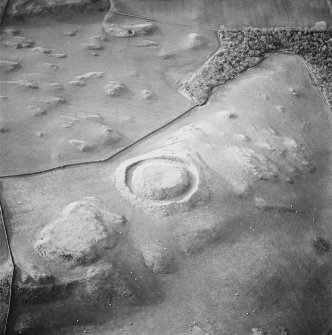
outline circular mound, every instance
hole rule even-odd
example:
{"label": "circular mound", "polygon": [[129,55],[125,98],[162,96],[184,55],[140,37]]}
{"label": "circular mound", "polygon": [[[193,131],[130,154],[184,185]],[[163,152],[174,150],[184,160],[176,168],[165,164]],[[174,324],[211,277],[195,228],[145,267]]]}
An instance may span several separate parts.
{"label": "circular mound", "polygon": [[159,161],[149,161],[137,166],[132,174],[131,183],[131,187],[133,192],[143,198],[154,200],[167,200],[181,195],[188,189],[190,182],[190,178],[188,172],[185,168],[174,162],[161,160]]}
{"label": "circular mound", "polygon": [[189,210],[193,207],[206,201],[209,197],[209,191],[205,183],[205,179],[199,162],[186,151],[181,151],[177,157],[174,152],[167,151],[163,148],[128,160],[121,163],[115,173],[114,179],[115,185],[123,197],[142,209],[146,212],[158,215],[172,215],[178,212]]}

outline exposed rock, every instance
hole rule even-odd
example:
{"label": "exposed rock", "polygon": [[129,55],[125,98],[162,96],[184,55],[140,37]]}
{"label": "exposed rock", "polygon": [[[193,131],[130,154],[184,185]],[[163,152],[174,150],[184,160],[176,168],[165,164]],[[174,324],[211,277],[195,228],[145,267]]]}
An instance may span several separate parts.
{"label": "exposed rock", "polygon": [[[120,141],[122,137],[115,129],[106,123],[101,115],[97,114],[86,114],[88,115],[73,113],[67,113],[59,116],[59,126],[63,128],[72,128],[71,132],[67,132],[64,139],[59,144],[56,149],[57,155],[61,155],[62,158],[66,157],[70,158],[73,154],[73,149],[78,152],[86,153],[93,152],[95,153],[105,149],[105,147],[114,145]],[[59,156],[55,159],[59,160]]]}
{"label": "exposed rock", "polygon": [[89,38],[93,41],[101,41],[105,42],[109,40],[108,39],[105,35],[94,35],[96,36],[92,36]]}
{"label": "exposed rock", "polygon": [[255,180],[276,180],[279,173],[276,164],[267,157],[249,148],[233,146],[226,146],[220,149],[220,154],[223,159],[223,161],[218,168],[219,173],[232,187],[237,194],[242,195],[246,193],[251,185]]}
{"label": "exposed rock", "polygon": [[47,97],[35,97],[33,100],[39,105],[46,109],[52,109],[57,107],[60,105],[65,103],[66,102],[65,98],[61,97],[57,97],[49,96]]}
{"label": "exposed rock", "polygon": [[48,89],[52,91],[59,92],[63,91],[64,89],[63,85],[59,83],[48,83],[47,86]]}
{"label": "exposed rock", "polygon": [[261,329],[257,328],[253,328],[251,331],[251,335],[265,335],[265,334]]}
{"label": "exposed rock", "polygon": [[116,229],[124,221],[123,217],[112,213],[106,210],[102,202],[94,197],[86,197],[79,201],[76,201],[66,206],[60,213],[60,217],[54,220],[44,227],[38,236],[37,240],[34,245],[34,250],[42,257],[53,262],[66,264],[67,263],[72,267],[91,264],[97,260],[108,250],[115,248],[119,241],[120,236]]}
{"label": "exposed rock", "polygon": [[21,64],[19,62],[10,60],[0,60],[0,70],[5,72],[9,72],[15,70],[21,66]]}
{"label": "exposed rock", "polygon": [[63,59],[61,58],[66,58],[67,56],[67,54],[63,53],[50,53],[49,55],[53,57]]}
{"label": "exposed rock", "polygon": [[157,26],[154,24],[150,22],[146,22],[141,24],[131,25],[129,28],[133,31],[133,35],[135,36],[146,35],[151,33],[156,30]]}
{"label": "exposed rock", "polygon": [[121,95],[126,89],[126,87],[121,83],[117,81],[111,81],[105,86],[105,90],[107,94],[108,95],[114,97]]}
{"label": "exposed rock", "polygon": [[92,78],[101,78],[104,76],[104,72],[88,72],[81,75],[76,76],[75,79],[75,80],[69,82],[71,85],[80,87],[85,86],[86,86],[87,81]]}
{"label": "exposed rock", "polygon": [[52,50],[47,48],[41,47],[35,47],[31,50],[34,51],[35,51],[45,54],[51,54],[52,52]]}
{"label": "exposed rock", "polygon": [[35,42],[32,40],[25,37],[19,36],[15,36],[13,40],[6,41],[5,44],[5,45],[9,47],[13,47],[17,49],[24,48],[31,48],[33,47]]}
{"label": "exposed rock", "polygon": [[196,33],[192,33],[188,35],[186,43],[186,48],[191,49],[198,49],[203,47],[207,42],[205,38],[204,38],[200,35]]}
{"label": "exposed rock", "polygon": [[29,106],[29,107],[32,111],[33,114],[32,115],[37,117],[42,116],[44,116],[48,114],[48,113],[47,109],[38,107],[36,106]]}
{"label": "exposed rock", "polygon": [[105,24],[104,22],[103,27],[104,31],[111,36],[116,37],[130,37],[134,36],[134,32],[131,28],[127,27],[124,27],[113,24]]}
{"label": "exposed rock", "polygon": [[92,78],[102,78],[104,76],[104,72],[88,72],[83,74],[75,77],[79,81],[86,81]]}
{"label": "exposed rock", "polygon": [[286,112],[286,108],[283,106],[280,105],[276,106],[276,109],[281,112],[284,113]]}
{"label": "exposed rock", "polygon": [[18,85],[16,86],[21,87],[34,89],[38,89],[39,87],[37,83],[33,81],[25,80],[21,80],[15,83]]}
{"label": "exposed rock", "polygon": [[102,45],[94,43],[89,43],[91,44],[80,44],[85,48],[83,49],[90,50],[94,50],[94,51],[98,50],[102,50],[105,48]]}
{"label": "exposed rock", "polygon": [[169,59],[174,57],[174,54],[171,53],[164,50],[162,50],[158,55],[160,58],[165,59]]}
{"label": "exposed rock", "polygon": [[85,116],[84,115],[84,119],[94,121],[100,123],[102,123],[104,119],[102,115],[98,114],[89,114]]}
{"label": "exposed rock", "polygon": [[142,89],[140,93],[143,98],[147,100],[156,100],[157,97],[156,96],[152,91],[146,89]]}
{"label": "exposed rock", "polygon": [[106,16],[103,22],[103,28],[105,32],[111,36],[118,37],[128,37],[145,35],[153,33],[157,28],[157,27],[154,23],[144,21],[143,23],[126,25],[120,25],[113,23],[112,19],[113,15],[113,12],[109,12]]}
{"label": "exposed rock", "polygon": [[86,82],[82,80],[73,80],[75,81],[70,81],[69,84],[73,86],[82,87],[86,86]]}
{"label": "exposed rock", "polygon": [[[120,140],[121,136],[112,128],[110,126],[102,125],[100,128],[102,139],[102,143],[105,145],[112,145],[116,143]],[[96,119],[97,118],[93,119],[96,120]]]}
{"label": "exposed rock", "polygon": [[280,199],[267,200],[261,197],[257,196],[256,196],[254,200],[255,200],[255,207],[263,211],[272,212],[284,213],[289,212],[297,212],[297,210],[292,204],[288,204],[284,201],[278,200]]}
{"label": "exposed rock", "polygon": [[221,115],[225,118],[230,119],[236,119],[237,117],[237,116],[234,112],[228,111],[221,111],[217,114],[221,113],[219,114]]}
{"label": "exposed rock", "polygon": [[0,84],[7,85],[13,85],[19,88],[25,88],[34,89],[38,89],[39,87],[37,83],[33,81],[25,80],[18,80],[16,81],[1,81]]}
{"label": "exposed rock", "polygon": [[269,151],[273,154],[272,158],[277,166],[282,158],[283,164],[287,167],[283,169],[287,179],[293,179],[299,175],[300,173],[308,171],[311,172],[315,171],[315,167],[312,162],[307,158],[310,157],[310,152],[305,146],[298,143],[295,139],[288,137],[282,137],[277,134],[271,129],[261,129],[257,131],[257,135],[259,139],[253,144],[256,146],[262,148]]}
{"label": "exposed rock", "polygon": [[[286,180],[294,179],[302,173],[313,171],[314,168],[308,158],[312,155],[304,146],[298,143],[294,139],[280,136],[272,129],[261,129],[255,128],[254,132],[249,132],[255,139],[255,143],[247,135],[241,134],[232,134],[232,139],[238,142],[237,145],[227,144],[209,145],[209,150],[205,147],[201,151],[201,143],[206,141],[210,143],[210,135],[215,142],[215,135],[211,135],[202,131],[199,126],[191,125],[180,129],[163,144],[169,144],[174,153],[182,150],[181,143],[185,147],[189,147],[192,152],[198,151],[201,159],[205,160],[205,156],[208,157],[207,164],[220,178],[225,184],[225,189],[231,190],[240,197],[248,196],[253,184],[260,180],[275,182],[279,180]],[[271,205],[277,210],[280,204],[273,204]],[[224,135],[218,131],[218,136],[223,137]],[[288,210],[282,205],[282,210]],[[224,117],[224,113],[219,114]],[[219,116],[218,112],[214,113]],[[210,159],[213,155],[214,159]],[[270,204],[265,208],[269,208]]]}
{"label": "exposed rock", "polygon": [[153,244],[148,243],[141,246],[140,249],[146,265],[149,269],[155,273],[160,274],[167,274],[173,272],[175,268],[175,259],[171,251],[167,248],[166,248],[164,244],[160,242],[157,242]]}
{"label": "exposed rock", "polygon": [[289,90],[292,95],[296,97],[299,97],[301,94],[299,91],[294,88],[291,87]]}
{"label": "exposed rock", "polygon": [[158,44],[159,43],[154,41],[148,40],[142,40],[140,41],[136,41],[131,43],[132,46],[139,47],[144,47],[157,46]]}
{"label": "exposed rock", "polygon": [[45,64],[47,67],[52,69],[53,70],[58,70],[59,69],[59,65],[51,63],[45,63]]}
{"label": "exposed rock", "polygon": [[70,30],[63,32],[64,35],[69,36],[76,36],[76,35],[78,31],[79,30],[75,28],[75,29]]}
{"label": "exposed rock", "polygon": [[320,22],[316,22],[314,26],[314,29],[319,30],[323,30],[327,29],[327,23],[324,21],[318,21]]}

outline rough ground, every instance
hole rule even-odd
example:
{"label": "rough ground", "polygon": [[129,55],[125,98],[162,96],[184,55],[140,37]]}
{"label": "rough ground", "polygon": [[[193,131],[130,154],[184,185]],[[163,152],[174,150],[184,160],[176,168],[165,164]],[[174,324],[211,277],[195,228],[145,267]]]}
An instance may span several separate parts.
{"label": "rough ground", "polygon": [[[49,2],[45,11],[45,2],[13,1],[17,16],[29,9],[29,14],[56,11],[58,15],[33,18],[23,22],[7,21],[3,27],[0,53],[1,101],[3,107],[0,121],[1,157],[1,201],[5,224],[1,233],[0,327],[7,325],[7,334],[189,335],[265,335],[329,335],[332,330],[331,284],[332,200],[330,88],[331,84],[331,33],[321,21],[312,29],[243,29],[244,23],[261,27],[297,24],[303,27],[322,20],[330,22],[328,1],[289,2],[283,7],[271,0],[249,10],[241,1],[134,1],[115,2],[101,24],[101,13],[72,17],[57,3]],[[219,31],[221,48],[205,61],[216,48],[216,22],[227,25]],[[141,12],[156,14],[157,21],[128,16]],[[192,104],[175,91],[180,88],[182,93],[201,106],[188,109]],[[48,171],[44,169],[73,163],[82,163]],[[178,21],[176,25],[165,22],[171,17]],[[6,227],[13,259],[9,255]]]}
{"label": "rough ground", "polygon": [[[328,108],[318,88],[314,86],[301,57],[289,55],[274,55],[255,68],[219,89],[205,106],[197,108],[176,123],[108,162],[63,169],[34,176],[3,179],[2,201],[5,205],[5,219],[10,230],[10,241],[18,269],[37,279],[24,281],[21,276],[16,278],[15,287],[16,297],[21,303],[12,309],[10,326],[13,331],[31,327],[35,333],[78,334],[82,332],[104,334],[197,334],[257,334],[256,328],[270,335],[290,334],[297,335],[327,334],[331,326],[329,297],[331,269],[330,243],[331,237],[329,204],[331,200],[330,136],[331,122]],[[99,198],[109,211],[123,216],[126,223],[121,229],[118,245],[84,264],[73,267],[69,257],[68,267],[60,266],[57,260],[45,260],[33,247],[48,224],[59,218],[59,213],[71,203],[90,196]],[[133,187],[134,170],[127,174],[128,168],[137,169],[150,161],[151,167],[164,166],[158,173],[164,174],[174,163],[182,165],[190,177],[187,188],[173,188],[184,179],[173,180],[171,185],[162,184],[165,191],[176,190],[160,197]],[[119,191],[119,178],[127,184],[133,197]],[[62,249],[58,243],[51,246],[55,256]],[[73,247],[78,236],[69,234]],[[115,278],[106,287],[104,278]],[[51,321],[54,331],[46,330]],[[107,274],[99,272],[108,267]]]}
{"label": "rough ground", "polygon": [[[61,18],[56,16],[44,18],[33,18],[25,22],[15,22],[3,27],[0,55],[0,75],[1,103],[4,107],[0,120],[1,154],[3,158],[0,169],[1,175],[33,172],[67,164],[105,159],[182,114],[191,107],[192,103],[175,91],[182,80],[188,79],[193,73],[217,47],[218,43],[214,32],[176,25],[168,25],[164,23],[153,23],[155,29],[143,35],[124,38],[113,36],[112,32],[103,31],[101,24],[104,13],[94,13],[73,17]],[[152,24],[145,20],[130,18],[120,15],[114,15],[103,25],[128,26],[132,27],[143,24]],[[194,32],[204,41],[204,46],[193,50],[184,44]]]}

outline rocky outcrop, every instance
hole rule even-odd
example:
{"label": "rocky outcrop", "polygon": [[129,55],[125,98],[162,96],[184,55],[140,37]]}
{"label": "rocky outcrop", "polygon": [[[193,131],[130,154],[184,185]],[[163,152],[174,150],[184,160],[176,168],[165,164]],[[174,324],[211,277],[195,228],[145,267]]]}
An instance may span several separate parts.
{"label": "rocky outcrop", "polygon": [[152,33],[157,30],[157,26],[152,23],[141,19],[139,23],[134,23],[120,24],[122,25],[112,22],[114,21],[113,17],[114,15],[111,10],[105,17],[103,21],[103,28],[106,33],[111,36],[116,37],[134,37],[148,35]]}
{"label": "rocky outcrop", "polygon": [[63,209],[59,218],[53,221],[42,230],[34,246],[35,251],[42,257],[52,262],[69,263],[71,267],[75,267],[79,265],[84,265],[91,264],[97,260],[107,250],[113,249],[118,243],[119,239],[119,234],[115,228],[124,222],[124,217],[108,212],[97,198],[91,197],[87,197],[81,200],[71,203]]}

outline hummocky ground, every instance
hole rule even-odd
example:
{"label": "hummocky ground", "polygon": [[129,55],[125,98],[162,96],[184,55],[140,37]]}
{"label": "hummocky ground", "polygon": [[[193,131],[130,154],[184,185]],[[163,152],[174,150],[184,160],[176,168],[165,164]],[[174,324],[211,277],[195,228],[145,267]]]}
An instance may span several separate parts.
{"label": "hummocky ground", "polygon": [[[184,335],[188,334],[309,335],[327,335],[332,331],[331,308],[331,169],[331,116],[327,98],[330,71],[328,58],[331,47],[322,21],[307,38],[318,47],[310,55],[316,64],[327,66],[324,81],[316,77],[310,64],[301,56],[279,49],[273,54],[266,52],[262,62],[221,87],[204,91],[200,83],[216,86],[221,77],[239,66],[233,56],[227,60],[227,71],[215,61],[221,49],[204,63],[217,46],[214,25],[220,15],[218,4],[210,2],[203,8],[216,9],[207,15],[199,3],[180,2],[183,13],[198,11],[204,16],[186,21],[179,9],[173,19],[182,21],[175,25],[164,22],[180,3],[169,1],[131,3],[124,1],[114,5],[101,24],[101,14],[87,15],[73,18],[61,15],[45,19],[36,18],[4,25],[0,63],[3,111],[1,123],[2,173],[0,196],[4,220],[2,240],[1,324],[7,324],[7,334],[137,334]],[[300,3],[309,14],[292,17],[293,4],[285,4],[279,20],[268,16],[279,6],[267,1],[263,17],[238,3],[226,6],[232,13],[237,9],[243,14],[234,17],[234,26],[241,26],[251,12],[249,22],[260,22],[258,26],[284,25],[294,22],[304,25],[323,19],[329,20],[328,2]],[[205,105],[195,106],[178,93],[189,82],[193,93],[201,91],[209,98]],[[128,16],[145,7],[155,12],[157,21]],[[5,229],[8,235],[16,275],[12,279],[12,266]],[[212,77],[204,70],[212,59]],[[231,27],[231,14],[223,19]],[[206,26],[206,17],[211,17],[211,25]],[[324,47],[324,62],[319,61]],[[255,48],[250,37],[248,44]]]}
{"label": "hummocky ground", "polygon": [[[77,17],[37,18],[10,26],[3,26],[0,56],[2,114],[0,119],[1,153],[2,158],[1,175],[7,175],[32,172],[70,163],[104,159],[108,157],[175,118],[191,107],[192,103],[176,92],[176,88],[200,66],[217,47],[218,43],[214,32],[178,25],[169,25],[162,23],[151,23],[145,20],[129,18],[119,15],[113,15],[110,21],[119,24],[133,26],[148,23],[150,30],[129,38],[121,38],[104,31],[101,24],[104,14],[95,13]],[[198,37],[200,44],[191,45],[191,36]]]}
{"label": "hummocky ground", "polygon": [[37,333],[78,334],[82,332],[104,334],[190,334],[191,330],[199,334],[259,334],[258,329],[264,334],[327,334],[331,326],[329,294],[331,287],[330,222],[331,180],[330,157],[331,140],[329,135],[331,123],[328,107],[315,87],[300,56],[272,55],[259,66],[219,89],[205,106],[197,108],[176,123],[108,162],[64,169],[32,176],[2,179],[2,200],[17,272],[14,289],[16,302],[13,306],[9,325],[14,332],[31,327]]}

